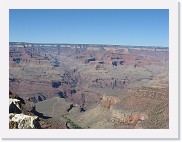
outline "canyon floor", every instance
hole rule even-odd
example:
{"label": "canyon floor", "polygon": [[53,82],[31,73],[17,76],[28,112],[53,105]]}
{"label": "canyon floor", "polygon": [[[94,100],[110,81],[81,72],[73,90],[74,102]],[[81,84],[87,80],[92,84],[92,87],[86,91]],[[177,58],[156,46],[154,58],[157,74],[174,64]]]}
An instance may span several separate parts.
{"label": "canyon floor", "polygon": [[49,46],[38,44],[34,45],[30,43],[10,43],[9,73],[9,88],[11,92],[15,93],[22,98],[35,107],[36,111],[48,117],[46,118],[40,118],[40,123],[43,129],[76,129],[80,128],[85,129],[169,129],[169,78],[168,74],[169,70],[169,60],[168,49],[145,47],[116,47],[109,45],[106,46],[102,45],[70,45],[64,46],[58,45],[49,45]]}

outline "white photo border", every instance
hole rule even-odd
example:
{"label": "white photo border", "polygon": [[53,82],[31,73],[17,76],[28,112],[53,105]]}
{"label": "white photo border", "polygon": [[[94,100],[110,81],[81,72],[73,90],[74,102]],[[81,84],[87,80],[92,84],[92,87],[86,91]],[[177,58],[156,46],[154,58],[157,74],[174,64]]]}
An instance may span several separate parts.
{"label": "white photo border", "polygon": [[[1,120],[0,125],[2,125],[1,134],[3,139],[30,138],[35,139],[101,139],[179,139],[179,97],[178,64],[179,66],[178,57],[178,0],[113,0],[60,0],[1,0],[0,9],[0,44],[1,50],[0,54],[1,60],[1,66],[3,67],[3,71],[1,68],[1,97],[0,101],[1,105]],[[8,105],[9,93],[9,9],[169,9],[169,129],[81,129],[77,130],[69,129],[28,129],[9,129],[9,109]]]}

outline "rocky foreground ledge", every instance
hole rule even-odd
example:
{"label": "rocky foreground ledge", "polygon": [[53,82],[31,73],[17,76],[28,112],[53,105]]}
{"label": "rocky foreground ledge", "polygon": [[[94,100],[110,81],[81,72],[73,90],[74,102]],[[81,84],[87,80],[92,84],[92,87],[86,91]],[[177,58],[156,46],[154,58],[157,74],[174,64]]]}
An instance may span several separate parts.
{"label": "rocky foreground ledge", "polygon": [[26,104],[24,100],[17,95],[13,94],[10,91],[9,96],[9,128],[12,129],[26,129],[41,128],[40,125],[39,121],[40,121],[38,116],[34,116],[34,115],[31,111],[33,107],[29,104]]}
{"label": "rocky foreground ledge", "polygon": [[26,115],[21,113],[21,114],[10,113],[9,116],[9,128],[12,129],[27,129],[40,128],[39,120],[37,116],[32,116]]}
{"label": "rocky foreground ledge", "polygon": [[56,121],[51,119],[51,117],[45,116],[43,114],[36,111],[35,106],[34,104],[27,101],[21,98],[17,95],[11,92],[9,92],[9,128],[12,129],[66,129],[66,126],[64,122]]}

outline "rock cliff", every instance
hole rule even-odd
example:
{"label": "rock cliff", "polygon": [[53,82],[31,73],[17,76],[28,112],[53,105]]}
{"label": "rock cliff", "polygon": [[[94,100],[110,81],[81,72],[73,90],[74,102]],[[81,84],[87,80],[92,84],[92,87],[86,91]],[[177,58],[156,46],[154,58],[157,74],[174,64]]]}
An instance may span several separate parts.
{"label": "rock cliff", "polygon": [[14,129],[27,129],[40,128],[39,120],[37,116],[33,116],[25,115],[21,113],[21,114],[10,113],[9,116],[9,128]]}
{"label": "rock cliff", "polygon": [[11,99],[10,97],[9,102],[9,113],[21,113],[20,104],[20,100],[16,99]]}
{"label": "rock cliff", "polygon": [[34,114],[30,112],[32,108],[27,107],[32,105],[30,105],[26,104],[25,101],[16,94],[15,94],[10,91],[9,94],[9,124],[9,128],[12,129],[26,129],[41,128],[40,123],[39,125],[39,120],[38,116],[34,116]]}

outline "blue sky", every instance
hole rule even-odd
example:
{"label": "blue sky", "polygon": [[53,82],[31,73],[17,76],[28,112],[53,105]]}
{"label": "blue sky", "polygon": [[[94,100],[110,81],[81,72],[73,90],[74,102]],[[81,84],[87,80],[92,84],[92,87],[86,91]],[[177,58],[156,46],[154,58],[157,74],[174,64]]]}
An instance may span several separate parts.
{"label": "blue sky", "polygon": [[160,46],[168,46],[169,42],[169,10],[132,10],[121,10],[117,9],[107,10],[91,10],[86,9],[82,10],[68,10],[64,9],[60,10],[25,10],[20,10],[9,10],[10,30],[10,41],[13,42],[20,41],[25,42],[48,43],[78,43],[93,44],[91,43],[100,44],[106,44],[129,45],[137,45]]}

